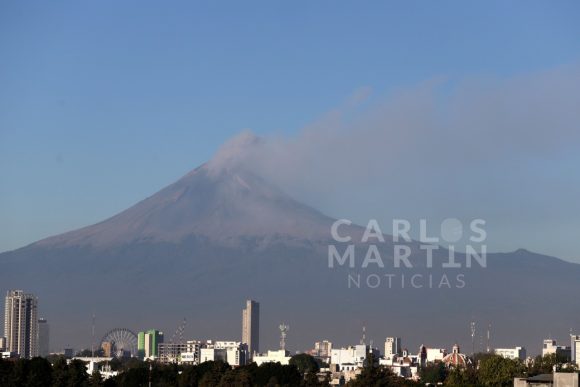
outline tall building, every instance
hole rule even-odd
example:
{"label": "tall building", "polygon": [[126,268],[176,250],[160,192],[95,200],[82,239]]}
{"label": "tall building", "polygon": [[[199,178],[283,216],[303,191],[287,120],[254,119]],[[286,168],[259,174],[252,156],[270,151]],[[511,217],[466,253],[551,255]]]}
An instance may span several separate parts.
{"label": "tall building", "polygon": [[142,359],[157,358],[159,355],[159,344],[163,342],[163,333],[157,330],[151,329],[151,330],[140,332],[138,334],[138,357]]}
{"label": "tall building", "polygon": [[322,357],[326,358],[331,356],[332,346],[332,342],[331,342],[327,340],[324,340],[320,342],[315,342],[314,350],[312,351],[313,355],[313,356]]}
{"label": "tall building", "polygon": [[31,294],[26,294],[21,290],[12,290],[7,292],[5,303],[4,335],[6,338],[6,346],[7,351],[14,352],[23,358],[30,358],[38,356],[38,328],[37,305],[37,298]]}
{"label": "tall building", "polygon": [[49,324],[45,318],[40,318],[38,321],[38,356],[43,357],[47,357],[49,354]]}
{"label": "tall building", "polygon": [[571,361],[576,363],[577,366],[580,367],[580,335],[571,335]]}
{"label": "tall building", "polygon": [[385,346],[384,357],[388,359],[392,358],[394,355],[398,355],[400,353],[401,349],[401,338],[397,337],[387,337],[385,342]]}
{"label": "tall building", "polygon": [[249,355],[251,358],[255,353],[259,353],[259,303],[252,300],[246,300],[246,309],[243,309],[242,318],[242,343],[247,344]]}

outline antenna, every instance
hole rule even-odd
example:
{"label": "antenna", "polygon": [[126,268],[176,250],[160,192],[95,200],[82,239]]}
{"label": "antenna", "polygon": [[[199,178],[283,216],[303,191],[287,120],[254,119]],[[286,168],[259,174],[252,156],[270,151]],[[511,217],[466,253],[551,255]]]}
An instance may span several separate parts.
{"label": "antenna", "polygon": [[487,345],[486,349],[487,353],[489,353],[491,349],[490,347],[491,329],[491,323],[488,324],[487,335]]}
{"label": "antenna", "polygon": [[95,353],[94,354],[95,337],[95,313],[93,310],[92,319],[92,337],[91,350],[92,356],[94,359]]}
{"label": "antenna", "polygon": [[366,322],[363,322],[362,331],[362,336],[360,342],[361,345],[365,345],[366,343]]}
{"label": "antenna", "polygon": [[289,331],[290,327],[287,325],[283,323],[279,325],[280,335],[280,349],[285,351],[286,347],[286,342],[287,332]]}
{"label": "antenna", "polygon": [[177,328],[170,341],[170,343],[174,343],[176,338],[178,339],[178,344],[182,344],[183,342],[183,335],[187,321],[185,317],[184,317],[182,322],[181,323]]}
{"label": "antenna", "polygon": [[476,354],[475,353],[475,338],[476,328],[476,324],[473,320],[470,324],[471,335],[472,341],[472,355]]}

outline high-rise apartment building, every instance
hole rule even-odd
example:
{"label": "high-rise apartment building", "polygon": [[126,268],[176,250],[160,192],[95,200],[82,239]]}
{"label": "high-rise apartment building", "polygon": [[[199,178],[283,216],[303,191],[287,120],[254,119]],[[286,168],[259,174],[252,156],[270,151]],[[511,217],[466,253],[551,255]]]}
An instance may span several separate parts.
{"label": "high-rise apartment building", "polygon": [[385,358],[389,359],[393,357],[394,355],[398,355],[400,353],[401,349],[401,338],[397,337],[387,337],[385,342],[384,353]]}
{"label": "high-rise apartment building", "polygon": [[47,357],[49,354],[49,324],[45,318],[40,318],[38,321],[38,356],[43,357]]}
{"label": "high-rise apartment building", "polygon": [[574,361],[579,368],[580,366],[580,335],[571,335],[571,360],[574,364]]}
{"label": "high-rise apartment building", "polygon": [[259,303],[252,300],[246,300],[246,309],[243,309],[242,318],[242,343],[247,344],[249,356],[252,357],[254,353],[259,353]]}
{"label": "high-rise apartment building", "polygon": [[138,334],[138,355],[141,359],[146,358],[157,358],[159,355],[159,344],[163,342],[163,333],[157,330],[151,329],[151,330],[140,332]]}
{"label": "high-rise apartment building", "polygon": [[34,295],[25,293],[21,290],[12,290],[7,292],[5,303],[4,335],[6,338],[6,350],[17,354],[23,358],[30,358],[38,356],[38,328],[37,305],[37,299]]}

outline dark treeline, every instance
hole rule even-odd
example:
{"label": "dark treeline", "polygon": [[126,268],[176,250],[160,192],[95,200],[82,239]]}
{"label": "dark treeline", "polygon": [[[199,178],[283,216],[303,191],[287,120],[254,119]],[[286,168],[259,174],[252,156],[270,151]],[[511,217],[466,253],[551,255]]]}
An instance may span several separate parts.
{"label": "dark treeline", "polygon": [[[196,366],[174,365],[166,365],[145,362],[133,359],[123,362],[116,360],[110,362],[111,369],[121,371],[116,377],[103,380],[98,372],[88,375],[86,371],[85,363],[79,360],[72,360],[69,365],[64,357],[59,357],[50,362],[45,358],[0,360],[0,387],[83,387],[148,386],[150,381],[152,386],[206,387],[215,386],[225,387],[230,386],[242,387],[265,386],[295,386],[316,387],[329,385],[327,380],[319,380],[316,367],[309,368],[308,364],[299,361],[294,364],[284,366],[277,363],[266,363],[259,367],[255,364],[234,368],[223,362],[206,362]],[[302,375],[299,367],[305,371]]]}
{"label": "dark treeline", "polygon": [[[150,385],[157,387],[227,387],[296,386],[309,387],[328,386],[330,377],[318,374],[319,365],[311,356],[302,354],[293,357],[288,366],[277,363],[266,363],[259,367],[255,364],[233,368],[221,361],[207,362],[194,366],[152,363],[131,359],[123,361],[113,359],[109,364],[112,369],[121,373],[104,381],[98,371],[89,376],[86,372],[85,363],[79,360],[71,360],[69,365],[64,357],[36,358],[30,360],[18,359],[0,360],[0,387],[96,387],[135,386],[144,387]],[[507,359],[496,355],[478,354],[473,361],[478,367],[471,365],[466,368],[449,369],[441,363],[430,364],[419,371],[421,381],[411,381],[396,376],[388,368],[377,366],[371,354],[368,362],[356,379],[350,381],[347,385],[351,387],[384,386],[420,386],[441,384],[445,386],[512,386],[514,377],[529,376],[545,373],[551,373],[554,368],[559,371],[576,372],[576,368],[569,365],[565,367],[565,362],[554,355],[536,358],[533,364],[526,365],[520,361]]]}

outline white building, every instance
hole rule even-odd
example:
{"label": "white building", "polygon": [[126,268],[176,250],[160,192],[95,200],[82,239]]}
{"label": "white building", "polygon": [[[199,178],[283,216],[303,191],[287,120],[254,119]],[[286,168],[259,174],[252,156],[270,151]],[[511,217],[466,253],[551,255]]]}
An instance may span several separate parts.
{"label": "white building", "polygon": [[332,346],[332,342],[331,342],[327,340],[324,340],[320,342],[315,342],[314,348],[312,352],[311,350],[311,355],[314,356],[324,358],[328,358],[331,356]]}
{"label": "white building", "polygon": [[443,359],[447,354],[447,350],[446,349],[436,348],[427,348],[426,352],[427,354],[427,362],[431,362],[442,361]]}
{"label": "white building", "polygon": [[556,344],[556,340],[550,339],[545,339],[543,342],[542,353],[542,357],[551,354],[555,354],[559,357],[567,359],[570,359],[571,355],[571,351],[570,347],[566,346],[559,346]]}
{"label": "white building", "polygon": [[253,360],[259,367],[262,364],[271,362],[274,363],[279,363],[282,365],[288,365],[291,358],[289,351],[285,350],[269,350],[266,354],[254,355]]}
{"label": "white building", "polygon": [[384,351],[384,356],[386,359],[391,358],[395,355],[399,355],[401,352],[401,338],[397,337],[387,337],[385,342]]}
{"label": "white building", "polygon": [[30,358],[38,356],[38,328],[37,305],[37,299],[34,295],[25,293],[21,290],[12,290],[7,292],[5,300],[4,336],[6,337],[6,351],[16,353],[22,358]]}
{"label": "white building", "polygon": [[360,345],[350,346],[346,348],[334,349],[331,350],[331,363],[339,366],[340,371],[344,371],[353,370],[357,368],[362,368],[364,364],[366,357],[367,350],[367,346],[363,344]]}
{"label": "white building", "polygon": [[383,358],[379,360],[379,364],[387,367],[396,375],[400,377],[407,378],[413,378],[418,375],[419,363],[419,356],[410,354],[406,348],[400,355],[394,355],[389,358]]}
{"label": "white building", "polygon": [[[110,357],[74,357],[73,360],[79,360],[84,362],[86,367],[86,371],[90,376],[96,369],[100,373],[103,379],[105,380],[111,377],[117,376],[119,372],[117,371],[112,371],[110,366],[108,363],[114,358]],[[71,360],[67,360],[67,364],[69,364]]]}
{"label": "white building", "polygon": [[517,359],[522,360],[522,361],[526,359],[526,349],[523,347],[516,347],[514,348],[496,348],[494,351],[495,354],[509,359]]}
{"label": "white building", "polygon": [[571,335],[571,361],[576,363],[577,366],[580,367],[580,335]]}
{"label": "white building", "polygon": [[209,340],[205,342],[193,341],[187,341],[187,350],[180,355],[181,363],[192,364],[199,364],[208,361],[221,361],[226,362],[231,366],[235,366],[246,365],[248,357],[247,345],[243,343],[234,341],[214,341]]}

